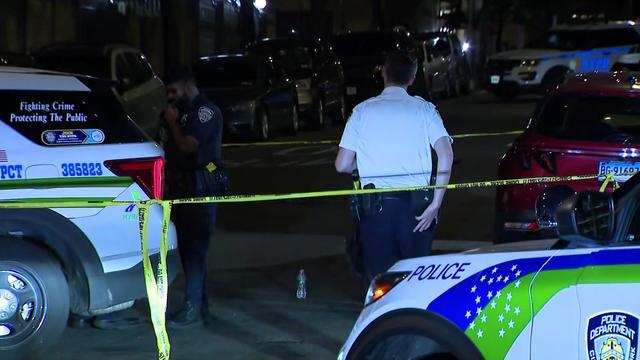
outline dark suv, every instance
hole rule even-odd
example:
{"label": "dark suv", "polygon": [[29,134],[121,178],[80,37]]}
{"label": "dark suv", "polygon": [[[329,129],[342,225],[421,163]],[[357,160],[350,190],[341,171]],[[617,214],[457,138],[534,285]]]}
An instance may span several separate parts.
{"label": "dark suv", "polygon": [[325,123],[326,115],[333,115],[340,120],[344,119],[345,111],[343,92],[343,75],[342,68],[333,51],[331,46],[321,40],[314,41],[288,38],[280,39],[265,39],[249,44],[246,49],[248,54],[263,56],[269,56],[286,68],[294,78],[297,92],[299,109],[302,115],[307,119],[314,128],[322,128]]}
{"label": "dark suv", "polygon": [[359,103],[373,96],[379,95],[384,86],[381,71],[384,60],[385,53],[395,49],[403,49],[407,51],[415,50],[410,33],[400,29],[385,31],[351,32],[336,35],[331,39],[336,53],[344,68],[345,84],[345,91],[347,106],[349,110]]}

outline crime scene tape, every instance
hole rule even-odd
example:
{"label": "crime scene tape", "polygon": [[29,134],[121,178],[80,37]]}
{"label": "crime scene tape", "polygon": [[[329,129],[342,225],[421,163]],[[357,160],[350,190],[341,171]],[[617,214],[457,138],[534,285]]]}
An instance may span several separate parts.
{"label": "crime scene tape", "polygon": [[[242,143],[228,143],[221,145],[226,148],[237,147],[254,147],[277,146],[307,145],[337,145],[340,140],[302,140],[300,141],[276,141],[264,142]],[[501,136],[512,135],[518,135],[522,133],[521,129],[516,131],[499,132],[481,133],[473,133],[452,135],[451,137],[455,139],[459,139],[479,137]]]}
{"label": "crime scene tape", "polygon": [[[238,195],[194,198],[171,200],[146,200],[140,201],[138,197],[134,195],[134,201],[82,201],[75,199],[68,201],[23,202],[19,201],[0,201],[0,209],[51,208],[77,208],[117,206],[136,204],[139,214],[139,225],[145,282],[150,310],[150,314],[157,342],[159,360],[170,360],[170,343],[166,328],[166,313],[168,296],[167,269],[166,261],[168,250],[168,233],[172,206],[187,204],[256,202],[342,196],[377,193],[437,189],[464,189],[499,186],[562,182],[598,179],[603,175],[575,175],[573,176],[544,177],[497,180],[413,187],[384,189],[368,189],[334,190],[301,193],[253,195]],[[153,268],[149,255],[148,242],[148,213],[153,205],[161,205],[163,214],[157,274]],[[615,188],[617,183],[613,174],[607,174],[599,191],[605,191],[609,183],[613,182]]]}

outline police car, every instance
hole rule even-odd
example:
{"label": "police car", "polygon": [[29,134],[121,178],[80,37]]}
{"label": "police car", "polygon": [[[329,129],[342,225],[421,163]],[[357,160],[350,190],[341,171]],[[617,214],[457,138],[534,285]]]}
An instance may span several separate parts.
{"label": "police car", "polygon": [[[64,330],[69,312],[88,316],[108,313],[132,306],[134,300],[145,296],[138,218],[135,206],[104,207],[97,202],[105,200],[143,200],[161,198],[164,160],[162,150],[144,134],[126,115],[118,101],[109,82],[92,78],[31,69],[0,67],[0,202],[47,202],[52,203],[74,201],[98,203],[68,208],[38,208],[0,209],[0,358],[31,358],[55,342]],[[150,211],[149,244],[152,261],[157,262],[161,228],[162,210],[156,207]],[[177,252],[175,228],[169,228],[169,259],[170,279],[175,275]]]}
{"label": "police car", "polygon": [[558,84],[562,82],[567,72],[580,72],[609,71],[619,58],[624,54],[630,53],[640,41],[640,27],[633,22],[590,25],[567,25],[554,27],[541,38],[529,44],[523,49],[498,53],[490,58],[487,65],[487,81],[489,89],[498,95],[505,98],[512,97],[521,92],[534,92],[552,89]]}
{"label": "police car", "polygon": [[623,360],[637,359],[640,309],[640,209],[638,198],[640,194],[640,175],[632,178],[612,194],[589,192],[571,194],[561,202],[555,216],[559,238],[477,249],[458,254],[424,257],[400,261],[374,280],[370,286],[365,305],[338,357],[343,359],[558,359]]}

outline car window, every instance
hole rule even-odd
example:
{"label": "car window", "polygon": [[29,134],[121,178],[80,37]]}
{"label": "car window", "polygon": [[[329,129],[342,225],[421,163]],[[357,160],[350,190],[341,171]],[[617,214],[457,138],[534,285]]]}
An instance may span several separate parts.
{"label": "car window", "polygon": [[151,79],[154,73],[142,55],[134,52],[124,52],[126,53],[121,53],[116,56],[116,77],[121,82],[119,89],[123,91],[127,91],[140,85]]}
{"label": "car window", "polygon": [[138,85],[150,80],[154,75],[153,71],[150,65],[146,59],[142,54],[134,52],[128,52],[124,54],[124,55],[128,63],[134,83]]}
{"label": "car window", "polygon": [[563,95],[550,98],[543,106],[536,120],[536,131],[544,135],[562,139],[615,143],[640,143],[640,99],[631,98],[593,96]]}
{"label": "car window", "polygon": [[597,48],[630,45],[640,43],[640,34],[631,28],[623,28],[621,29],[614,29],[595,31],[592,32],[592,36],[593,46]]}
{"label": "car window", "polygon": [[204,88],[224,88],[251,87],[257,84],[257,63],[249,59],[228,59],[217,61],[202,61],[194,65],[194,72],[198,85]]}
{"label": "car window", "polygon": [[432,39],[430,47],[432,52],[433,53],[442,56],[447,56],[451,54],[450,44],[448,40],[444,37],[440,37]]}
{"label": "car window", "polygon": [[102,143],[134,143],[147,141],[145,137],[127,116],[111,90],[108,86],[101,86],[89,92],[79,92],[19,91],[0,91],[0,120],[8,125],[35,143],[41,145],[80,145]]}

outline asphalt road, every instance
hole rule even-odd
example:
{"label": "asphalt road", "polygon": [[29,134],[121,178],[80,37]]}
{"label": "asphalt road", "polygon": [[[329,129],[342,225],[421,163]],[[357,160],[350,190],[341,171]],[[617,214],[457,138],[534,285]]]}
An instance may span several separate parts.
{"label": "asphalt road", "polygon": [[[169,333],[172,346],[172,359],[334,359],[360,311],[364,294],[362,282],[351,273],[342,255],[342,237],[351,232],[352,226],[346,200],[341,197],[277,202],[223,205],[219,210],[218,231],[210,252],[210,293],[215,322],[203,328]],[[277,146],[226,148],[224,155],[231,170],[233,192],[239,194],[284,193],[351,188],[349,176],[337,175],[333,167],[337,146]],[[139,301],[133,310],[145,321],[136,328],[124,330],[68,329],[60,344],[47,355],[49,360],[76,359],[151,359],[157,356],[153,331],[148,319],[147,303]],[[535,105],[536,97],[503,104],[484,92],[435,102],[451,134],[523,130]],[[440,249],[452,249],[463,240],[488,242],[492,240],[494,188],[448,191],[436,236]],[[465,182],[495,178],[497,162],[513,139],[514,135],[456,140],[454,145],[456,158],[451,182]],[[338,140],[343,129],[337,125],[318,132],[302,132],[296,137],[279,137],[274,140]],[[308,280],[308,299],[295,299],[295,276],[300,268],[306,269]],[[169,312],[175,311],[180,303],[183,282],[180,276],[170,288]]]}

